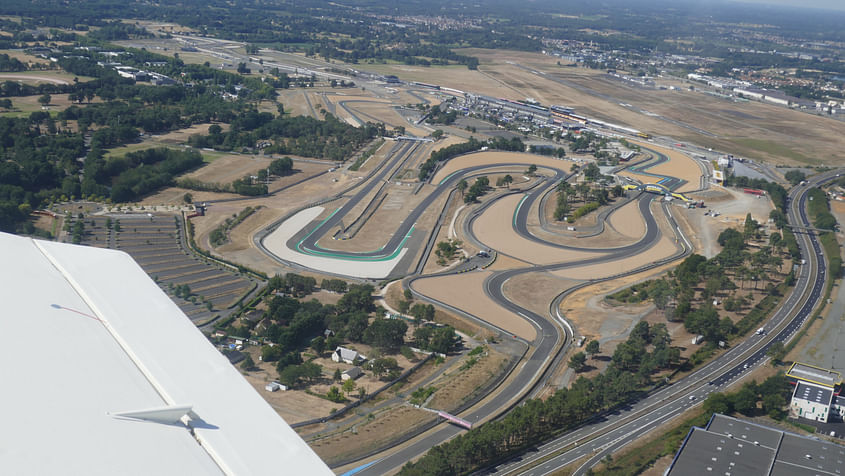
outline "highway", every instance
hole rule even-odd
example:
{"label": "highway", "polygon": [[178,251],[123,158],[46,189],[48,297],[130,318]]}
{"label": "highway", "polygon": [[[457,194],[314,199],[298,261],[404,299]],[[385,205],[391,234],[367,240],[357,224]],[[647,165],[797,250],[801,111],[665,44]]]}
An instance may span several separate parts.
{"label": "highway", "polygon": [[[786,298],[770,320],[764,325],[765,335],[752,335],[715,360],[677,382],[658,391],[624,409],[614,412],[539,447],[528,455],[522,455],[494,468],[489,472],[537,476],[549,474],[588,456],[588,460],[579,467],[574,474],[581,475],[608,455],[617,451],[641,436],[690,408],[701,404],[710,393],[723,390],[767,361],[766,352],[774,342],[788,343],[815,309],[824,290],[826,264],[819,241],[814,234],[796,234],[802,254],[808,263],[801,265],[793,292]],[[793,189],[790,195],[788,218],[790,223],[810,225],[806,213],[806,193],[812,187],[836,177],[832,171],[812,179],[808,185]]]}

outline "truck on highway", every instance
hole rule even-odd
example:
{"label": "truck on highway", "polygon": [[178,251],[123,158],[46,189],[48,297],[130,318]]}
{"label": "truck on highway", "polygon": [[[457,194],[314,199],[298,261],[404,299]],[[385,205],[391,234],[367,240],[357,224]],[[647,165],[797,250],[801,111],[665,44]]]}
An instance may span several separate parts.
{"label": "truck on highway", "polygon": [[757,336],[758,335],[765,335],[765,329],[762,327],[756,331]]}

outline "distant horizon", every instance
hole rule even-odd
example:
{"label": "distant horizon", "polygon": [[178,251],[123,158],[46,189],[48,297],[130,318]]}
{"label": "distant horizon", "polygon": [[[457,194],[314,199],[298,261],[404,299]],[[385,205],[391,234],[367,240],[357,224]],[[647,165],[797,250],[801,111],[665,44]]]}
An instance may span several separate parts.
{"label": "distant horizon", "polygon": [[845,12],[845,1],[841,0],[757,0],[731,0],[735,3],[762,5],[798,7],[803,7],[808,8],[833,10]]}

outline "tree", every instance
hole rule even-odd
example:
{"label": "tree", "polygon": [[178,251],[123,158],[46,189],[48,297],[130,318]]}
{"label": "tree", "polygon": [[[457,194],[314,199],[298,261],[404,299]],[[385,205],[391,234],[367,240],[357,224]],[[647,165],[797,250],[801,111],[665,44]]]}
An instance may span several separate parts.
{"label": "tree", "polygon": [[733,403],[729,397],[722,393],[713,393],[708,396],[703,405],[705,413],[710,414],[715,413],[728,414],[733,411]]}
{"label": "tree", "polygon": [[433,305],[429,304],[416,303],[410,308],[409,312],[417,321],[428,320],[430,321],[434,319],[435,311]]}
{"label": "tree", "polygon": [[611,194],[615,197],[619,197],[623,195],[624,193],[624,189],[622,185],[616,184],[611,190]]}
{"label": "tree", "polygon": [[[348,319],[345,329],[346,336],[350,341],[357,342],[363,342],[365,332],[369,325],[369,320],[368,315],[364,312],[359,311],[351,315]],[[336,347],[329,346],[329,348],[334,348]]]}
{"label": "tree", "polygon": [[747,416],[750,416],[754,414],[757,408],[757,395],[756,382],[753,381],[745,383],[737,394],[732,395],[733,406],[735,410]]}
{"label": "tree", "polygon": [[311,348],[314,350],[318,357],[322,355],[325,350],[326,346],[325,337],[321,336],[313,338],[310,344]]}
{"label": "tree", "polygon": [[465,192],[468,187],[468,183],[465,179],[461,179],[458,183],[456,187],[461,194],[462,198],[463,197]]}
{"label": "tree", "polygon": [[374,310],[374,306],[372,302],[372,294],[374,290],[373,286],[369,285],[358,285],[352,284],[349,288],[345,295],[338,301],[337,308],[342,313],[359,311],[370,312]]}
{"label": "tree", "polygon": [[356,388],[356,383],[354,379],[350,378],[342,384],[342,388],[344,392],[348,395]]}
{"label": "tree", "polygon": [[183,199],[184,203],[189,204],[191,204],[193,200],[193,198],[192,194],[188,192],[184,194]]}
{"label": "tree", "polygon": [[756,231],[758,227],[758,223],[753,219],[750,213],[747,214],[744,226],[744,230],[743,234],[746,239],[753,235]]}
{"label": "tree", "polygon": [[327,399],[333,402],[337,403],[341,403],[346,399],[336,386],[331,386],[326,395]]}
{"label": "tree", "polygon": [[399,368],[397,361],[392,358],[379,358],[377,359],[373,359],[370,363],[370,368],[375,376],[380,378],[385,374],[389,380],[392,375],[398,376]]}
{"label": "tree", "polygon": [[310,382],[322,376],[322,367],[318,364],[311,362],[305,362],[299,366],[302,370],[302,376]]}
{"label": "tree", "polygon": [[241,364],[241,368],[246,371],[249,371],[255,368],[255,363],[251,355],[247,353],[245,358],[242,362]]}
{"label": "tree", "polygon": [[510,185],[513,181],[513,177],[511,175],[507,174],[502,179],[502,181],[506,186],[509,190]]}
{"label": "tree", "polygon": [[536,173],[537,169],[537,167],[535,164],[531,164],[526,171],[526,174],[530,176],[532,176]]}
{"label": "tree", "polygon": [[278,345],[274,346],[263,346],[261,349],[261,360],[265,362],[270,362],[279,360],[283,354],[283,350],[281,346]]}
{"label": "tree", "polygon": [[585,350],[588,355],[593,356],[594,356],[600,352],[600,345],[598,341],[596,340],[591,340],[586,346]]}
{"label": "tree", "polygon": [[334,370],[333,379],[335,381],[341,381],[342,379],[342,373],[340,369],[338,368]]}
{"label": "tree", "polygon": [[411,305],[410,301],[404,300],[400,300],[398,304],[398,309],[400,313],[404,314],[408,313],[409,310]]}
{"label": "tree", "polygon": [[784,173],[784,178],[790,182],[794,186],[798,184],[806,179],[806,174],[799,170],[791,170]]}
{"label": "tree", "polygon": [[586,361],[586,356],[583,352],[579,352],[573,355],[572,355],[569,361],[569,367],[573,369],[576,373],[581,371],[584,369]]}
{"label": "tree", "polygon": [[291,174],[293,170],[293,160],[289,157],[284,157],[273,160],[270,164],[269,170],[271,174],[278,176],[285,176]]}
{"label": "tree", "polygon": [[293,387],[297,385],[299,381],[302,377],[302,370],[300,366],[296,365],[288,366],[279,372],[279,381],[286,386]]}
{"label": "tree", "polygon": [[50,94],[44,94],[38,98],[38,102],[43,106],[45,107],[49,105],[51,103],[51,99],[52,99]]}
{"label": "tree", "polygon": [[767,349],[766,355],[770,357],[774,365],[779,365],[786,354],[786,350],[784,344],[780,341],[772,343],[768,350]]}
{"label": "tree", "polygon": [[389,352],[396,352],[404,342],[404,337],[408,327],[406,323],[397,319],[377,319],[364,331],[363,338],[364,342]]}
{"label": "tree", "polygon": [[438,139],[442,137],[444,134],[443,130],[437,129],[431,133],[431,135],[434,139]]}

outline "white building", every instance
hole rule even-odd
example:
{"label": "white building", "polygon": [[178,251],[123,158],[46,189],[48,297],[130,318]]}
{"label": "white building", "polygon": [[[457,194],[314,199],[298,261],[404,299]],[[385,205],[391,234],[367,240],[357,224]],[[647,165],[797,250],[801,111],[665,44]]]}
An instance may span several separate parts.
{"label": "white building", "polygon": [[842,377],[838,372],[801,363],[795,361],[785,375],[794,382],[795,387],[790,404],[790,415],[826,423],[833,416],[840,418],[845,414],[844,400],[836,395],[836,389],[842,384]]}
{"label": "white building", "polygon": [[769,95],[765,95],[763,99],[765,101],[780,105],[788,106],[790,105],[790,101],[786,98],[773,96]]}
{"label": "white building", "polygon": [[358,352],[354,350],[341,347],[337,347],[332,356],[332,360],[336,362],[343,362],[348,364],[355,365],[365,359]]}
{"label": "white building", "polygon": [[803,381],[799,381],[796,385],[793,394],[790,405],[790,414],[797,417],[824,422],[828,421],[834,391],[830,388]]}
{"label": "white building", "polygon": [[363,375],[363,370],[359,367],[353,367],[341,373],[341,379],[344,381],[351,379],[356,379],[362,375]]}
{"label": "white building", "polygon": [[273,381],[265,385],[265,390],[269,391],[270,392],[275,392],[280,390],[283,391],[287,391],[288,387],[287,386],[276,381]]}

